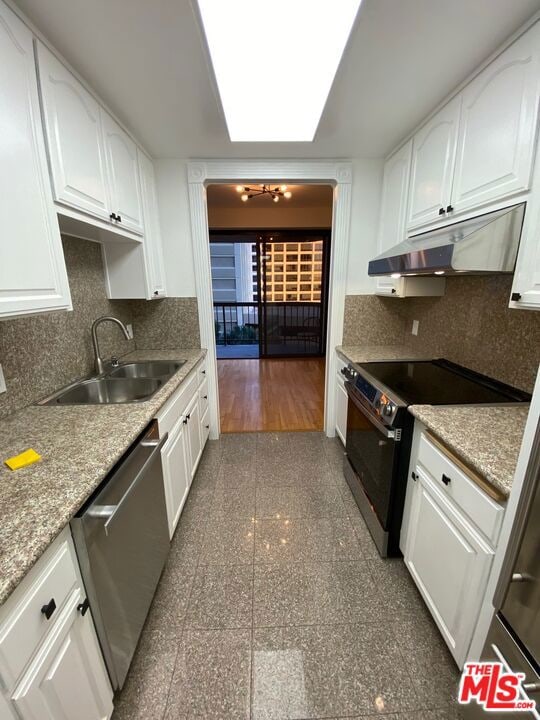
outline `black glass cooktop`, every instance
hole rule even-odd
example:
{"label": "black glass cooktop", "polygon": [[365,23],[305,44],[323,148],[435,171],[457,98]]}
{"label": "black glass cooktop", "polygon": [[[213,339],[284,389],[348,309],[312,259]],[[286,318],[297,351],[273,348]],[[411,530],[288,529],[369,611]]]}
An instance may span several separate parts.
{"label": "black glass cooktop", "polygon": [[445,360],[434,360],[432,361],[416,361],[406,362],[402,361],[363,363],[358,366],[362,368],[401,398],[407,405],[420,404],[462,404],[495,403],[529,401],[531,395]]}

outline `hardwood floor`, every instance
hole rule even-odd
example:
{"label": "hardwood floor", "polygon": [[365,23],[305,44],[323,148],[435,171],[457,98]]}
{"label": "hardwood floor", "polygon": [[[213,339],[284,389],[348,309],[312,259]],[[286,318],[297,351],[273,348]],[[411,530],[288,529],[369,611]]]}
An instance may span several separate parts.
{"label": "hardwood floor", "polygon": [[323,430],[325,365],[325,358],[306,358],[304,359],[218,360],[221,432],[278,431]]}

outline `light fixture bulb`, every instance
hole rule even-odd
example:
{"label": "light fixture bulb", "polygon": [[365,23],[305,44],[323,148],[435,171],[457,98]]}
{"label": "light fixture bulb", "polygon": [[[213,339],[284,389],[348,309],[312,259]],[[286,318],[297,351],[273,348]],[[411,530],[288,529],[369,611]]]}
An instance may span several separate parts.
{"label": "light fixture bulb", "polygon": [[273,202],[277,203],[278,201],[279,203],[279,198],[277,195],[273,197]]}
{"label": "light fixture bulb", "polygon": [[290,191],[286,191],[284,192],[284,196],[286,199],[290,199],[292,197],[292,193]]}
{"label": "light fixture bulb", "polygon": [[248,200],[248,195],[245,193],[241,195],[241,199],[244,203],[245,202]]}
{"label": "light fixture bulb", "polygon": [[280,191],[285,193],[285,192],[287,189],[287,185],[281,185],[280,187]]}
{"label": "light fixture bulb", "polygon": [[399,273],[392,273],[390,278],[397,279],[401,277],[401,274]]}
{"label": "light fixture bulb", "polygon": [[444,275],[445,273],[444,269],[439,271],[435,271],[434,274],[437,275]]}
{"label": "light fixture bulb", "polygon": [[244,187],[239,185],[236,186],[236,191],[237,193],[241,193],[244,192]]}

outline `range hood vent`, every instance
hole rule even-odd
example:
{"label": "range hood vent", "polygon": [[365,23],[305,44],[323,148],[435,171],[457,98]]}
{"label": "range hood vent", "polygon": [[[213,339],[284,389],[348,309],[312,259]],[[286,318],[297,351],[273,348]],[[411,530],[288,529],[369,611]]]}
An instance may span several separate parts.
{"label": "range hood vent", "polygon": [[521,204],[493,212],[432,231],[412,236],[369,262],[368,271],[369,276],[434,275],[513,273],[524,218],[525,202]]}

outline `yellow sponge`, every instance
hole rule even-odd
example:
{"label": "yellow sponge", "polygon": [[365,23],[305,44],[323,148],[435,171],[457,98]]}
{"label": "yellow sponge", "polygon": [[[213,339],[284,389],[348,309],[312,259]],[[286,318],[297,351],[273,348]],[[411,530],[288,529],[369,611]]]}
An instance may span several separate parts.
{"label": "yellow sponge", "polygon": [[37,452],[32,449],[29,449],[16,456],[10,458],[4,461],[7,466],[12,470],[16,470],[24,467],[34,463],[41,460],[41,456]]}

